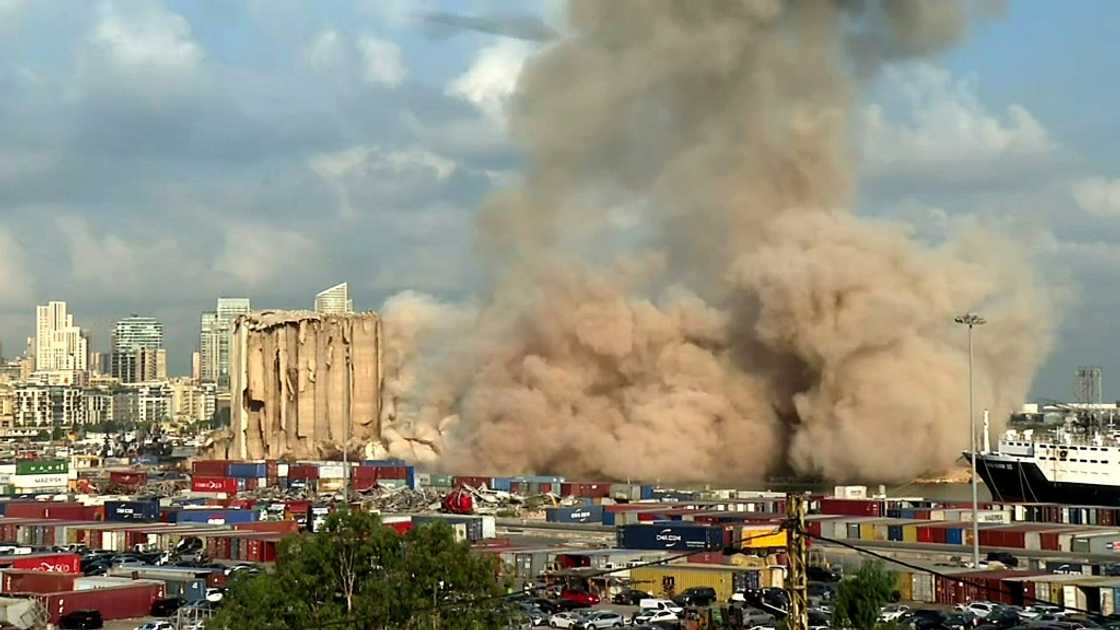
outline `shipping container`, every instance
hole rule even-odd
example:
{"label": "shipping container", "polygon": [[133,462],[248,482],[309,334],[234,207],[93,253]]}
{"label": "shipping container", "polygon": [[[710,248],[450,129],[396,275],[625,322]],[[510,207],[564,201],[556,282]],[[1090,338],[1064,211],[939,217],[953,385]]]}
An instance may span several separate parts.
{"label": "shipping container", "polygon": [[105,501],[106,521],[151,522],[158,521],[160,516],[160,506],[158,498],[144,501]]}
{"label": "shipping container", "polygon": [[463,525],[465,538],[469,542],[474,543],[487,538],[492,538],[493,534],[489,536],[482,516],[439,515],[413,515],[411,519],[414,527],[419,527],[436,522],[444,522],[453,525]]}
{"label": "shipping container", "polygon": [[565,482],[560,484],[560,496],[573,497],[598,498],[609,497],[611,492],[611,484],[603,482]]}
{"label": "shipping container", "polygon": [[315,480],[319,478],[319,467],[314,465],[300,464],[291,464],[288,468],[288,473],[287,477],[289,481],[300,480]]}
{"label": "shipping container", "polygon": [[621,526],[617,528],[617,546],[624,549],[659,549],[688,550],[692,549],[712,551],[722,549],[724,545],[725,533],[721,527],[666,522],[659,524],[642,524]]}
{"label": "shipping container", "polygon": [[192,478],[192,491],[197,492],[218,492],[232,495],[237,493],[238,489],[238,480],[230,477],[206,477],[196,476]]}
{"label": "shipping container", "polygon": [[253,478],[255,479],[267,477],[267,465],[263,462],[229,462],[227,476],[246,479]]}
{"label": "shipping container", "polygon": [[129,487],[133,487],[142,485],[146,483],[148,476],[146,472],[134,471],[111,471],[109,477],[110,482],[115,485]]}
{"label": "shipping container", "polygon": [[128,619],[148,616],[153,601],[165,597],[166,591],[164,583],[145,580],[122,586],[45,594],[40,598],[43,602],[52,623],[57,625],[60,618],[68,613],[79,610],[98,610],[104,620]]}
{"label": "shipping container", "polygon": [[603,515],[604,511],[602,505],[594,505],[590,506],[568,507],[554,507],[546,508],[546,522],[573,523],[590,523],[601,524],[603,521]]}
{"label": "shipping container", "polygon": [[229,462],[225,460],[200,460],[192,463],[192,475],[206,477],[227,477],[229,469]]}
{"label": "shipping container", "polygon": [[228,524],[249,522],[257,520],[258,514],[255,510],[235,509],[183,509],[177,513],[175,523],[195,523]]}
{"label": "shipping container", "polygon": [[875,500],[858,500],[827,498],[822,498],[818,507],[821,514],[845,515],[858,516],[882,516],[882,502]]}
{"label": "shipping container", "polygon": [[73,589],[75,580],[80,575],[70,573],[48,572],[20,570],[5,570],[0,581],[0,588],[5,594],[22,593],[46,593]]}
{"label": "shipping container", "polygon": [[689,588],[696,587],[710,587],[716,590],[716,600],[720,602],[728,601],[732,593],[756,589],[761,586],[760,569],[754,568],[744,568],[727,565],[695,564],[669,564],[634,568],[630,570],[631,583],[634,587],[648,592],[655,597],[672,598]]}
{"label": "shipping container", "polygon": [[63,474],[68,473],[69,469],[68,461],[61,459],[39,459],[37,460],[21,460],[16,463],[15,475],[19,476],[34,475],[47,475],[61,473]]}
{"label": "shipping container", "polygon": [[81,574],[81,557],[76,554],[36,554],[34,555],[13,558],[11,568],[19,570],[71,574]]}

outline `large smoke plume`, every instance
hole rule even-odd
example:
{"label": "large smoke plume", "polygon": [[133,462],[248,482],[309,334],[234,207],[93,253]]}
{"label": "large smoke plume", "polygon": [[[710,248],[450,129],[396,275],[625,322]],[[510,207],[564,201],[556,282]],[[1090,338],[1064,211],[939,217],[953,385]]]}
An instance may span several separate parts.
{"label": "large smoke plume", "polygon": [[966,26],[966,7],[946,0],[900,2],[593,0],[571,2],[569,31],[525,65],[509,112],[511,133],[524,148],[526,169],[519,184],[494,196],[479,213],[479,253],[489,266],[490,287],[475,303],[447,305],[414,293],[394,297],[384,308],[389,379],[383,450],[460,471],[565,473],[570,476],[675,480],[746,480],[777,472],[842,479],[897,480],[948,467],[966,444],[967,352],[965,332],[951,322],[955,313],[978,309],[989,319],[976,352],[976,400],[998,418],[1021,400],[1048,347],[1052,323],[1029,266],[1015,248],[976,230],[937,246],[918,244],[904,227],[853,215],[856,163],[850,141],[853,100],[881,64],[935,51],[955,41]]}

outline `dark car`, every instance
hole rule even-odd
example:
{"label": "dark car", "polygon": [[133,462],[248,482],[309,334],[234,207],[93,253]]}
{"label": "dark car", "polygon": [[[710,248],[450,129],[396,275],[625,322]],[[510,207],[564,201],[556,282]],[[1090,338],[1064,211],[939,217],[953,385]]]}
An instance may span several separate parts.
{"label": "dark car", "polygon": [[170,597],[155,600],[152,604],[150,614],[155,617],[169,617],[176,614],[179,609],[186,603],[184,599],[176,597]]}
{"label": "dark car", "polygon": [[650,594],[643,591],[631,589],[625,589],[612,597],[612,603],[620,605],[626,605],[635,606],[639,605],[641,600],[651,598]]}
{"label": "dark car", "polygon": [[677,604],[684,607],[691,606],[707,606],[716,601],[717,595],[715,589],[711,587],[689,587],[672,600]]}
{"label": "dark car", "polygon": [[806,576],[809,581],[824,582],[840,582],[841,576],[839,572],[830,568],[818,566],[811,566],[806,569]]}
{"label": "dark car", "polygon": [[948,614],[941,610],[929,609],[918,609],[910,612],[903,616],[899,621],[904,625],[908,625],[914,630],[939,630],[944,626],[944,622],[948,619]]}
{"label": "dark car", "polygon": [[1001,606],[991,611],[984,619],[984,623],[981,627],[988,627],[989,630],[993,629],[1004,630],[1020,624],[1021,620],[1017,612],[1012,608]]}
{"label": "dark car", "polygon": [[988,553],[986,559],[990,562],[998,562],[1009,568],[1013,568],[1018,567],[1019,563],[1018,559],[1010,553],[993,551]]}
{"label": "dark car", "polygon": [[950,630],[969,630],[977,625],[977,618],[973,613],[964,611],[949,611],[942,625]]}
{"label": "dark car", "polygon": [[61,617],[59,623],[60,627],[64,629],[74,629],[79,630],[98,629],[103,627],[103,619],[101,613],[96,610],[78,610],[66,614]]}

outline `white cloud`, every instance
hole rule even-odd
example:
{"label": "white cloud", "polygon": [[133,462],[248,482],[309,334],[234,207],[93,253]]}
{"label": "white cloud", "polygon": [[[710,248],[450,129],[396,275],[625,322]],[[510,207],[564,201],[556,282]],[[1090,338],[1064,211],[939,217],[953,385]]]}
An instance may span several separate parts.
{"label": "white cloud", "polygon": [[1012,104],[1003,112],[990,112],[976,97],[974,84],[970,81],[954,81],[949,71],[927,64],[888,67],[884,76],[886,92],[899,100],[900,109],[908,112],[905,116],[893,117],[888,113],[895,108],[872,103],[863,110],[859,123],[863,173],[875,177],[896,176],[918,176],[946,180],[972,180],[989,178],[1012,169],[1036,165],[1053,158],[1056,147],[1045,128],[1023,106]]}
{"label": "white cloud", "polygon": [[344,63],[346,56],[345,43],[340,35],[334,29],[325,29],[318,34],[305,50],[305,58],[310,66],[318,70],[324,70],[338,66]]}
{"label": "white cloud", "polygon": [[19,242],[5,228],[0,228],[0,301],[17,304],[28,303],[32,298],[32,277],[26,267],[24,252]]}
{"label": "white cloud", "polygon": [[517,81],[525,61],[533,52],[535,47],[526,42],[504,38],[493,45],[480,50],[469,69],[450,83],[447,88],[447,94],[465,99],[475,105],[497,124],[504,125],[506,104],[516,88]]}
{"label": "white cloud", "polygon": [[390,86],[395,86],[400,84],[406,73],[402,58],[401,49],[395,43],[369,35],[364,35],[355,42],[362,58],[365,80],[372,83],[378,83]]}
{"label": "white cloud", "polygon": [[260,289],[281,279],[296,282],[308,276],[320,254],[319,246],[315,241],[299,232],[266,224],[241,223],[227,227],[225,234],[225,248],[214,262],[215,270],[231,276],[240,282],[247,289]]}
{"label": "white cloud", "polygon": [[168,11],[158,4],[143,2],[118,3],[105,1],[98,5],[96,24],[90,37],[91,43],[116,67],[121,70],[164,71],[179,73],[189,72],[197,68],[203,56],[201,47],[192,39],[190,24],[182,16]]}
{"label": "white cloud", "polygon": [[1109,216],[1120,214],[1120,179],[1110,179],[1099,177],[1092,177],[1075,182],[1072,187],[1072,192],[1075,200],[1083,210],[1095,214]]}
{"label": "white cloud", "polygon": [[414,194],[432,188],[452,175],[457,167],[455,161],[424,149],[388,149],[376,146],[356,146],[335,152],[315,154],[308,161],[309,168],[332,188],[337,196],[341,214],[347,218],[353,218],[362,204],[357,198],[377,203],[379,207],[366,210],[382,210],[393,209],[397,202],[404,199],[414,199]]}

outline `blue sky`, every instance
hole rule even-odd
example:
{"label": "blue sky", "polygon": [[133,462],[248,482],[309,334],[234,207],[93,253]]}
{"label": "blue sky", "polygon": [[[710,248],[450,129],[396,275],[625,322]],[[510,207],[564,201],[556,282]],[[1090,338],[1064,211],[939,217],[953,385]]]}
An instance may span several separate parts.
{"label": "blue sky", "polygon": [[[162,0],[74,3],[0,0],[0,226],[0,336],[7,356],[16,353],[32,330],[34,303],[65,298],[103,350],[112,320],[135,311],[165,320],[173,370],[184,372],[197,341],[198,315],[220,296],[249,296],[257,307],[308,307],[316,290],[347,279],[358,307],[375,308],[389,295],[410,288],[455,298],[469,293],[478,272],[471,264],[471,221],[480,199],[517,173],[519,152],[504,131],[502,109],[534,44],[498,36],[456,31],[416,19],[427,10],[473,15],[508,14],[510,5],[492,0],[309,2],[265,0],[214,3]],[[966,41],[937,57],[890,67],[862,95],[852,122],[861,157],[860,213],[912,222],[917,232],[935,239],[949,226],[970,216],[1007,226],[1035,256],[1047,281],[1066,301],[1058,345],[1039,375],[1035,395],[1066,399],[1077,364],[1104,365],[1107,398],[1120,397],[1114,314],[1120,311],[1120,172],[1113,115],[1118,89],[1111,72],[1120,44],[1114,36],[1120,5],[1102,0],[1057,5],[1038,0],[1010,3],[995,15],[974,21]],[[561,2],[526,3],[523,15],[560,28]]]}

